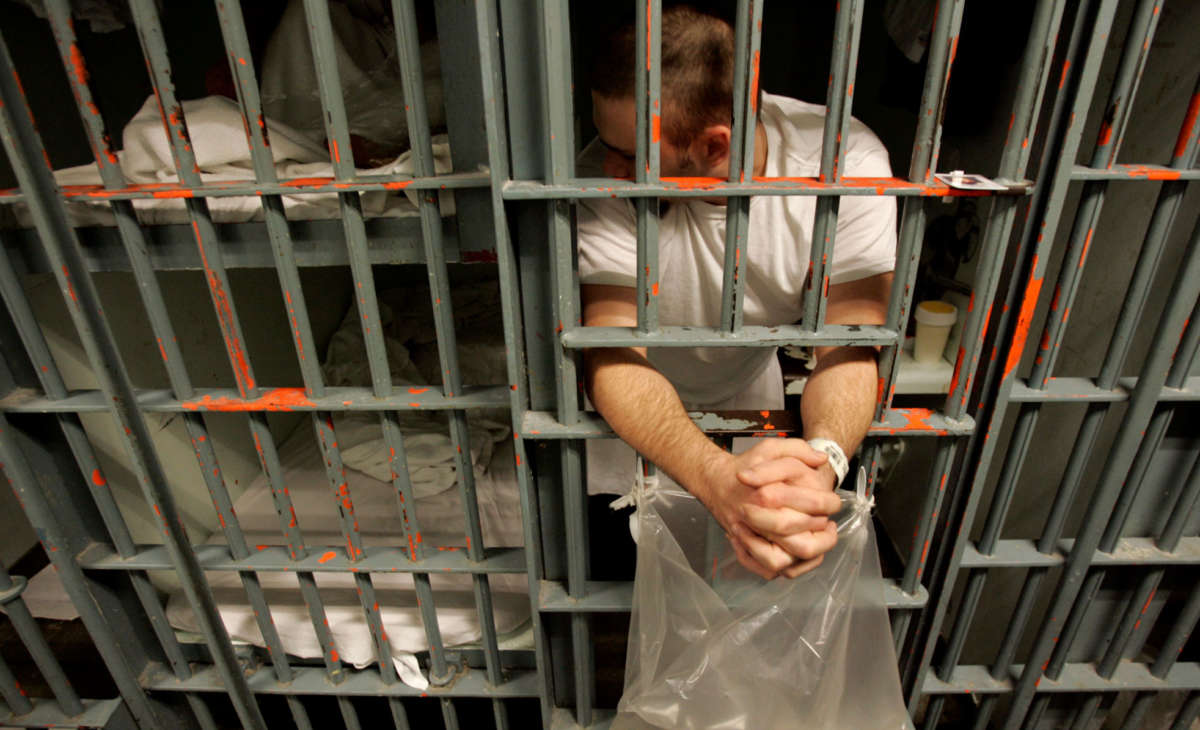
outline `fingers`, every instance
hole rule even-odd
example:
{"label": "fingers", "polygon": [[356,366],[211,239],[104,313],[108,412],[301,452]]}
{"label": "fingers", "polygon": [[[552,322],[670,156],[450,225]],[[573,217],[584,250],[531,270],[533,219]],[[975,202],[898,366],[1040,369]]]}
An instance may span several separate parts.
{"label": "fingers", "polygon": [[820,514],[814,514],[792,508],[783,508],[769,509],[750,504],[744,504],[744,519],[747,526],[762,535],[775,536],[788,536],[800,533],[823,530],[828,522],[828,518]]}
{"label": "fingers", "polygon": [[[772,483],[757,490],[753,496],[754,506],[775,510],[786,508],[811,515],[835,515],[841,508],[841,498],[830,490],[820,487],[795,486],[778,483]],[[747,502],[746,507],[753,506]]]}
{"label": "fingers", "polygon": [[836,524],[828,523],[824,529],[791,535],[774,539],[774,543],[796,559],[803,561],[810,561],[823,555],[829,551],[836,545],[837,539]]}
{"label": "fingers", "polygon": [[776,577],[778,573],[770,571],[758,563],[748,552],[743,544],[737,537],[729,536],[729,540],[739,563],[750,572],[768,581]]}
{"label": "fingers", "polygon": [[802,479],[813,472],[816,467],[811,466],[799,458],[788,456],[783,456],[763,461],[752,467],[738,472],[738,480],[750,487],[762,487],[774,482],[785,482]]}
{"label": "fingers", "polygon": [[731,530],[735,539],[735,543],[740,542],[751,559],[773,576],[783,570],[791,566],[796,560],[793,556],[777,545],[754,533],[744,525],[736,524]]}
{"label": "fingers", "polygon": [[805,440],[796,438],[785,439],[767,439],[756,445],[743,454],[747,466],[754,467],[764,462],[785,457],[789,457],[799,460],[811,468],[819,467],[827,461],[828,457],[824,452],[812,448]]}
{"label": "fingers", "polygon": [[811,571],[818,567],[824,559],[824,554],[813,559],[800,562],[783,571],[782,575],[789,579],[793,579]]}

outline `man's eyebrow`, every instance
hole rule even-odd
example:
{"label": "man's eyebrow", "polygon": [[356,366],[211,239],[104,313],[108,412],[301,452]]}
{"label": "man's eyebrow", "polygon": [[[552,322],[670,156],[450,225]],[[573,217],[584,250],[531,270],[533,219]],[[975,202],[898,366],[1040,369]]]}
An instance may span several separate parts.
{"label": "man's eyebrow", "polygon": [[636,154],[627,152],[608,143],[601,137],[597,137],[597,138],[605,148],[627,159],[631,160],[636,159]]}

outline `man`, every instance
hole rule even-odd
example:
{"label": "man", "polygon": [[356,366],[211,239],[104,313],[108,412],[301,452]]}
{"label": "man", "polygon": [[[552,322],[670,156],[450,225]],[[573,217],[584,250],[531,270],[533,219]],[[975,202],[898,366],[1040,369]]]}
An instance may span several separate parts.
{"label": "man", "polygon": [[[736,456],[717,447],[687,418],[686,409],[782,409],[782,378],[773,348],[602,348],[585,352],[587,382],[592,403],[624,440],[702,501],[726,531],[742,564],[764,578],[794,577],[814,568],[836,541],[836,528],[827,517],[838,510],[835,469],[858,447],[872,419],[878,379],[874,348],[817,348],[818,364],[806,384],[801,411],[805,439],[769,439]],[[732,98],[733,32],[727,23],[683,6],[663,12],[661,175],[728,177]],[[745,258],[745,325],[775,325],[795,322],[801,315],[815,207],[814,197],[753,197]],[[725,215],[724,200],[672,200],[661,219],[659,312],[662,325],[716,325],[720,311]],[[841,199],[825,321],[832,324],[884,323],[895,255],[895,203],[892,199],[854,196]],[[588,326],[636,326],[636,227],[631,202],[598,198],[580,202],[578,229],[584,324]],[[581,167],[600,153],[605,175],[631,178],[636,143],[632,28],[617,33],[593,65],[592,95],[599,140],[587,149]],[[824,108],[763,93],[756,125],[754,177],[813,176],[818,175]],[[864,125],[854,120],[844,145],[847,174],[870,177],[891,176],[885,148]]]}

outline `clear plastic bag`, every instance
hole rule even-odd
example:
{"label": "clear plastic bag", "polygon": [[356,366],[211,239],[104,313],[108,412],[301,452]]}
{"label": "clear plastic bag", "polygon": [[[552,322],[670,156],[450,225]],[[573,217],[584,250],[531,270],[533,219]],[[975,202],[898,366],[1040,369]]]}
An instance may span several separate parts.
{"label": "clear plastic bag", "polygon": [[818,568],[798,578],[764,581],[740,567],[722,531],[700,502],[684,491],[662,490],[638,498],[635,538],[638,543],[637,570],[623,693],[613,728],[852,728],[902,729],[912,727],[902,698],[870,512],[873,502],[865,496],[860,492],[839,491],[844,507],[837,516],[839,540]]}

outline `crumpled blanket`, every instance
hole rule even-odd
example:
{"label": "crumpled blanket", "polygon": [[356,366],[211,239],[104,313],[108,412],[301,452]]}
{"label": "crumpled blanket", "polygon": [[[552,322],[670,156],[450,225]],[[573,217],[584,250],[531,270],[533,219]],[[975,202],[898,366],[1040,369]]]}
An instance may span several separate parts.
{"label": "crumpled blanket", "polygon": [[[385,334],[385,344],[392,384],[416,386],[440,382],[436,350],[436,333],[428,317],[417,314],[429,312],[428,289],[419,288],[381,293],[379,302],[381,325]],[[502,330],[496,322],[490,328],[482,320],[496,317],[498,294],[494,285],[456,291],[454,305],[464,383],[481,385],[507,382],[503,342],[493,334]],[[453,487],[457,481],[456,450],[449,435],[448,417],[443,411],[398,411],[396,415],[403,435],[410,476],[416,499],[431,496]],[[391,465],[378,414],[357,412],[334,415],[334,424],[344,465],[383,481],[391,481]],[[323,366],[324,379],[329,386],[364,386],[371,383],[358,308],[353,305],[332,337]],[[489,469],[495,446],[510,436],[509,414],[503,409],[472,409],[467,418],[472,465],[478,475]],[[491,333],[481,339],[476,333]]]}
{"label": "crumpled blanket", "polygon": [[[253,181],[255,176],[241,115],[237,103],[225,97],[215,96],[181,102],[202,181]],[[156,100],[152,94],[122,132],[123,149],[117,153],[121,168],[130,185],[178,182],[170,146]],[[334,174],[325,148],[291,127],[268,118],[266,122],[276,172],[279,180],[330,177]],[[336,192],[282,196],[289,219],[336,218],[340,209]],[[262,205],[258,196],[208,197],[207,203],[216,221],[241,222],[262,219]],[[383,190],[361,193],[363,213],[376,218],[414,215],[415,191],[404,191],[409,200]],[[136,199],[133,204],[142,224],[175,223],[187,221],[184,200],[175,198]],[[107,200],[72,198],[67,206],[75,225],[113,225],[113,217]],[[55,171],[55,178],[60,186],[99,185],[103,182],[94,163]],[[355,170],[358,175],[391,175],[411,177],[414,170],[409,150],[380,167]],[[435,171],[440,175],[451,170],[449,145],[445,134],[434,137]],[[453,215],[453,198],[448,194],[441,194],[441,215]],[[18,220],[25,226],[27,214],[19,211]]]}

